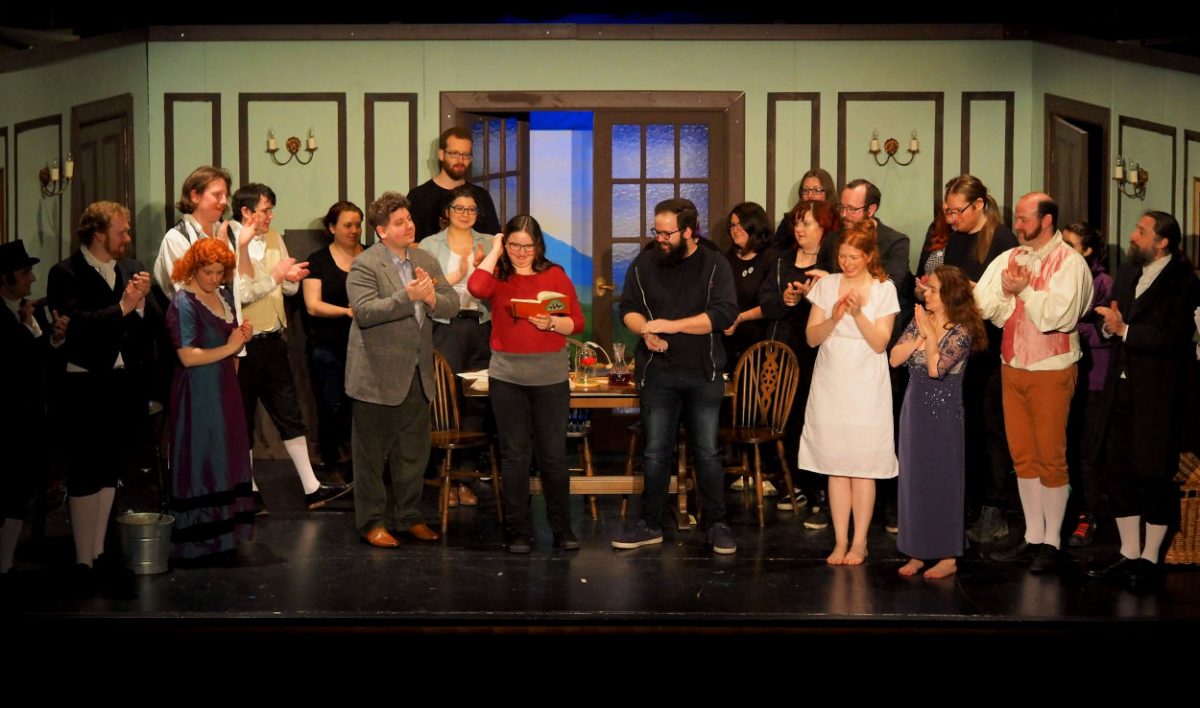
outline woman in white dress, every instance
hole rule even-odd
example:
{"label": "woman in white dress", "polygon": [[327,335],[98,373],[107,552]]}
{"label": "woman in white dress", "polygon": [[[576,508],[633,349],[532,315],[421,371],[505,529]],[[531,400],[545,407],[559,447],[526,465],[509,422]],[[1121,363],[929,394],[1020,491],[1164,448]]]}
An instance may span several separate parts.
{"label": "woman in white dress", "polygon": [[[833,565],[860,565],[867,556],[867,535],[875,500],[875,480],[895,477],[899,469],[894,446],[891,392],[886,349],[899,306],[896,290],[880,264],[875,227],[871,222],[846,226],[839,245],[838,262],[842,272],[818,280],[807,297],[813,304],[805,333],[810,346],[819,347],[799,448],[798,467],[829,476],[829,503],[835,534],[835,548],[826,561]],[[851,513],[855,522],[853,543],[848,539]]]}

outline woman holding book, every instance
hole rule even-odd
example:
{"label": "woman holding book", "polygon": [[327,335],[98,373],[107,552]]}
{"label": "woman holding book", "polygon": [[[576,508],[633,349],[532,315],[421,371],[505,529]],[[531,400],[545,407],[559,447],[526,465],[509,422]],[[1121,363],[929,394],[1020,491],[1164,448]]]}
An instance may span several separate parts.
{"label": "woman holding book", "polygon": [[[527,214],[513,217],[493,240],[489,252],[467,279],[469,294],[489,303],[493,318],[489,372],[489,391],[500,442],[502,493],[508,548],[513,553],[531,552],[533,532],[529,493],[529,470],[535,450],[555,548],[575,551],[580,545],[570,526],[566,441],[570,392],[568,379],[569,361],[565,337],[583,330],[585,322],[575,290],[564,270],[546,259],[543,234],[537,221]],[[554,292],[552,314],[531,313],[519,317],[512,300],[547,301],[544,294]],[[520,303],[523,314],[532,303]]]}

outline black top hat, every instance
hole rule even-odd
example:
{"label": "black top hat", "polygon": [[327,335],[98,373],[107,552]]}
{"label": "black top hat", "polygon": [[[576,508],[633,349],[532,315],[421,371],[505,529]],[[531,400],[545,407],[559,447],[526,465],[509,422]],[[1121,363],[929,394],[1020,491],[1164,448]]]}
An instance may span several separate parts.
{"label": "black top hat", "polygon": [[8,243],[0,244],[0,273],[17,272],[40,262],[40,259],[28,256],[23,242],[18,239]]}

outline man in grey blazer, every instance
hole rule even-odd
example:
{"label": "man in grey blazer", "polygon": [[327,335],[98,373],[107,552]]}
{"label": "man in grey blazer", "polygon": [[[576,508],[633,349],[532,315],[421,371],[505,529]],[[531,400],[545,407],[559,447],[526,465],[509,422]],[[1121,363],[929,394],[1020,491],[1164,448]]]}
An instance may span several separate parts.
{"label": "man in grey blazer", "polygon": [[443,276],[436,258],[413,246],[415,231],[407,198],[397,192],[386,192],[369,207],[368,216],[380,241],[357,257],[347,278],[347,290],[353,315],[347,352],[346,393],[354,400],[352,442],[356,476],[355,508],[357,530],[373,546],[391,548],[400,544],[385,527],[387,492],[382,479],[386,463],[390,469],[394,502],[393,526],[422,541],[436,541],[439,535],[424,523],[417,508],[421,496],[423,476],[430,453],[430,397],[434,394],[433,319],[453,317],[459,306],[456,293]]}

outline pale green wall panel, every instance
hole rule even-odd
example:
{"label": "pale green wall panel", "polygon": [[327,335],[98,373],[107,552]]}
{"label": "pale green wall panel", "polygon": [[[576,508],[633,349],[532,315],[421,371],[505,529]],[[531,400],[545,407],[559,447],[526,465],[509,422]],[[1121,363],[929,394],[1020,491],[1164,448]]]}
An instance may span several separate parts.
{"label": "pale green wall panel", "polygon": [[[278,201],[274,214],[273,228],[281,233],[288,229],[320,228],[319,222],[328,207],[339,199],[338,156],[342,148],[338,143],[336,103],[328,102],[287,102],[258,101],[249,103],[246,130],[248,150],[248,181],[267,184],[277,193]],[[298,137],[303,145],[296,159],[283,166],[277,165],[266,150],[269,129],[273,129],[279,149],[274,158],[284,162],[291,156],[283,145],[290,136]],[[310,156],[304,148],[310,128],[314,133],[318,146],[309,164],[300,164],[298,159],[307,160]],[[241,184],[235,173],[235,188]]]}
{"label": "pale green wall panel", "polygon": [[[1010,213],[1012,205],[1004,205],[1005,185],[1005,105],[1003,101],[973,101],[971,107],[970,134],[971,140],[968,172],[983,181],[990,193],[1001,207],[1002,213]],[[948,180],[959,173],[958,168],[946,173],[944,179]],[[961,167],[961,162],[951,163]]]}
{"label": "pale green wall panel", "polygon": [[[934,149],[935,108],[933,102],[901,101],[875,102],[849,101],[846,110],[846,172],[844,182],[859,178],[868,179],[880,189],[882,196],[878,217],[891,227],[909,235],[912,241],[910,260],[915,268],[926,229],[933,217],[933,193],[942,186],[935,182]],[[906,162],[911,156],[907,151],[913,129],[917,131],[920,147],[911,164],[902,167],[891,160],[881,168],[867,149],[873,132],[877,130],[881,147],[887,138],[894,137],[901,142],[895,158]]]}
{"label": "pale green wall panel", "polygon": [[[811,127],[812,123],[812,101],[777,101],[776,106],[776,117],[775,212],[771,217],[775,223],[797,202],[801,175],[812,167]],[[761,172],[761,163],[748,155],[748,172],[752,165],[758,164]],[[756,199],[753,193],[747,192],[747,198],[765,205],[765,201]],[[832,174],[833,169],[827,167]]]}
{"label": "pale green wall panel", "polygon": [[[375,136],[374,174],[377,195],[389,190],[407,194],[415,185],[409,183],[410,155],[409,133],[410,135],[409,107],[408,103],[390,102],[374,104]],[[424,164],[418,166],[417,176],[418,184],[428,178]],[[418,151],[418,162],[420,162],[420,151]]]}
{"label": "pale green wall panel", "polygon": [[63,229],[62,218],[69,218],[67,195],[59,197],[43,197],[39,189],[38,172],[58,156],[58,126],[46,126],[23,131],[13,141],[19,153],[12,178],[20,182],[14,207],[15,230],[10,236],[22,239],[30,256],[41,259],[33,268],[37,279],[32,290],[38,298],[45,294],[48,271],[56,262],[67,255],[70,229]]}
{"label": "pale green wall panel", "polygon": [[[1110,237],[1110,242],[1116,241],[1122,250],[1128,247],[1130,234],[1144,210],[1156,210],[1172,213],[1171,182],[1172,157],[1170,136],[1129,127],[1123,129],[1126,158],[1135,160],[1150,173],[1150,181],[1147,186],[1145,201],[1123,196],[1115,197],[1122,201],[1119,228],[1115,239]],[[1182,201],[1177,206],[1182,208]]]}

